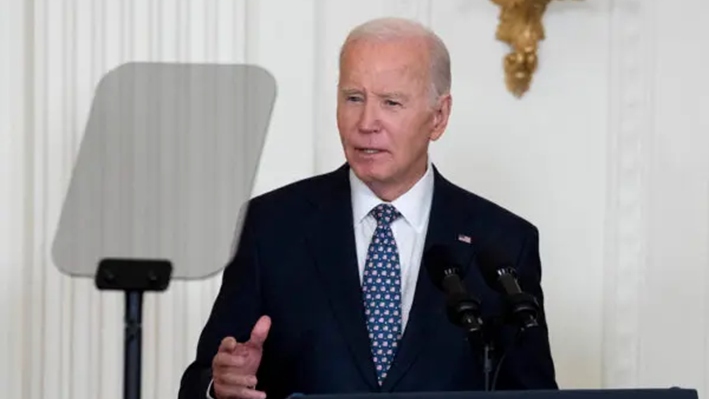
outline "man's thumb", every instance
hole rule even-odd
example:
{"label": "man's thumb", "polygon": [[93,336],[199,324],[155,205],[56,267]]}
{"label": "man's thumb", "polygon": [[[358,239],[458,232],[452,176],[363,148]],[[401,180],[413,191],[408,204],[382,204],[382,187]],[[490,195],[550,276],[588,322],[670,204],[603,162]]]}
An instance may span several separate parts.
{"label": "man's thumb", "polygon": [[257,322],[254,327],[251,334],[250,339],[250,343],[257,346],[262,346],[266,339],[271,326],[271,321],[270,317],[266,316],[262,316]]}

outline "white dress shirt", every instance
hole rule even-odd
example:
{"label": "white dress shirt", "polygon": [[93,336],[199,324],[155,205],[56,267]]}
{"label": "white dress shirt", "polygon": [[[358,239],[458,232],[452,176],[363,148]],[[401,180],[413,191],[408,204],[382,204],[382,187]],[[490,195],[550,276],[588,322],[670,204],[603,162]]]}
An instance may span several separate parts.
{"label": "white dress shirt", "polygon": [[[390,203],[400,212],[402,216],[392,223],[391,227],[399,252],[401,276],[402,310],[402,334],[407,324],[414,297],[426,235],[433,195],[434,177],[430,160],[425,174],[411,189]],[[354,226],[360,281],[362,280],[368,247],[377,225],[377,221],[369,212],[378,205],[382,203],[389,203],[377,197],[350,169],[349,175]],[[208,386],[206,395],[207,399],[213,399],[209,393],[213,383],[213,379]]]}
{"label": "white dress shirt", "polygon": [[402,333],[407,324],[414,297],[426,235],[433,195],[434,177],[430,160],[425,174],[410,190],[391,202],[384,201],[376,196],[351,170],[349,175],[350,181],[353,216],[360,281],[363,275],[368,247],[377,225],[377,221],[369,212],[378,205],[382,203],[390,203],[403,215],[393,222],[391,227],[399,252],[401,276],[402,312]]}

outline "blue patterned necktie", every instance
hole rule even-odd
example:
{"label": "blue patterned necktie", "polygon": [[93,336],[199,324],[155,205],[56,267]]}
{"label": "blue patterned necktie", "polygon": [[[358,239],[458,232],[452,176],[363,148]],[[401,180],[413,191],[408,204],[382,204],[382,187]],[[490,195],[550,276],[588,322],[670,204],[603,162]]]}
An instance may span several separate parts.
{"label": "blue patterned necktie", "polygon": [[401,313],[401,274],[398,249],[390,225],[401,215],[392,205],[380,204],[371,211],[377,222],[377,226],[370,243],[364,268],[362,289],[364,298],[365,312],[373,359],[380,386],[386,377],[391,362],[394,358],[402,330]]}

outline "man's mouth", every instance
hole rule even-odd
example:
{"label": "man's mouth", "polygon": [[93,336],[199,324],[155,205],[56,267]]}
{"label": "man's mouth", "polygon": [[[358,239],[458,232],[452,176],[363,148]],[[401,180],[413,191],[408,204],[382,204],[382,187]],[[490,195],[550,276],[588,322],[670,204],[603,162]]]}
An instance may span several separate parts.
{"label": "man's mouth", "polygon": [[355,149],[359,152],[362,152],[366,154],[377,154],[383,152],[384,152],[384,150],[373,148],[359,147]]}

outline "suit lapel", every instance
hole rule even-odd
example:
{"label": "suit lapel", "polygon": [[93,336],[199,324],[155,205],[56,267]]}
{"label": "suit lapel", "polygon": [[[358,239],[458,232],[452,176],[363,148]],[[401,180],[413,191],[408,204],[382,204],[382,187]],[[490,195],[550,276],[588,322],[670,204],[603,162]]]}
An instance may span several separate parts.
{"label": "suit lapel", "polygon": [[[424,264],[422,264],[419,271],[414,299],[407,326],[394,362],[382,387],[383,391],[391,391],[415,362],[423,350],[431,345],[431,339],[435,337],[436,331],[441,326],[441,320],[447,323],[444,293],[437,289],[429,277]],[[463,273],[469,264],[473,254],[471,243],[459,240],[458,235],[462,234],[472,238],[471,226],[468,217],[470,210],[465,207],[465,202],[455,187],[443,178],[434,167],[435,180],[434,185],[434,191],[424,252],[434,244],[441,244],[449,247],[464,268]]]}
{"label": "suit lapel", "polygon": [[319,209],[315,212],[310,224],[306,228],[306,238],[314,259],[314,263],[322,280],[322,285],[352,355],[366,382],[373,388],[377,388],[376,375],[370,352],[370,347],[361,294],[361,287],[358,269],[348,174],[348,168],[344,166],[335,172],[332,177],[333,183],[324,185],[327,189],[315,194],[313,201]]}

